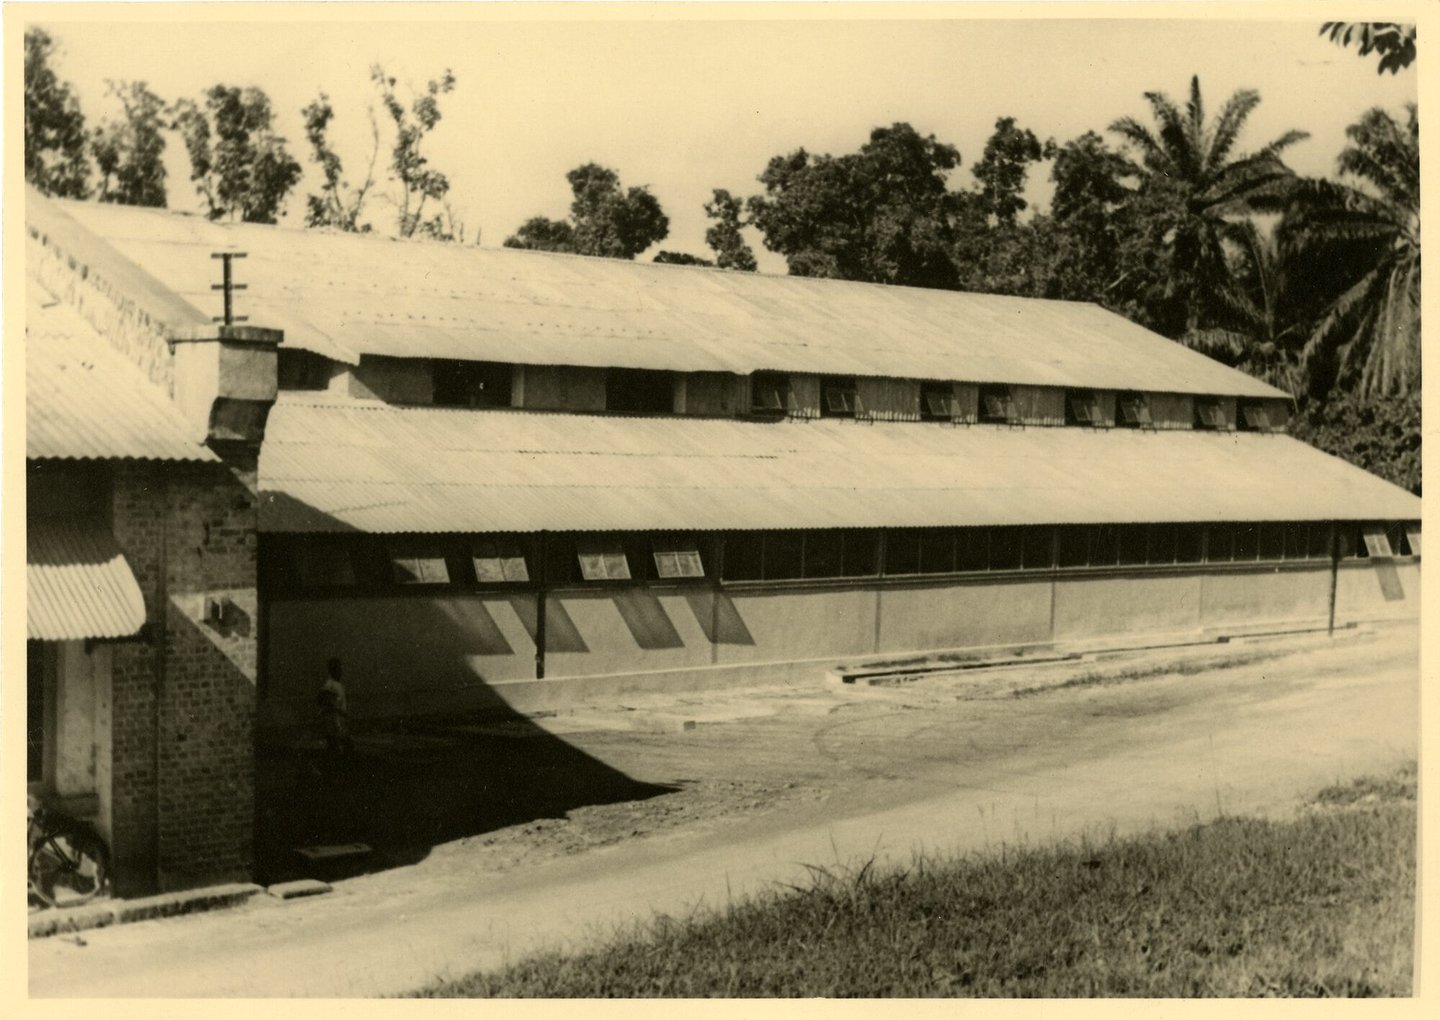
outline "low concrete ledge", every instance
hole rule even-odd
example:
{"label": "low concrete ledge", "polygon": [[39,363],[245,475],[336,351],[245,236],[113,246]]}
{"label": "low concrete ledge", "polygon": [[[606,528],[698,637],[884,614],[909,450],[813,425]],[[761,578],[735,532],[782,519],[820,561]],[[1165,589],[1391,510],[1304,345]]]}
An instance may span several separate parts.
{"label": "low concrete ledge", "polygon": [[231,907],[245,902],[263,890],[261,886],[247,883],[229,884],[162,894],[134,900],[108,901],[72,908],[53,908],[39,912],[28,919],[29,938],[39,938],[119,924]]}

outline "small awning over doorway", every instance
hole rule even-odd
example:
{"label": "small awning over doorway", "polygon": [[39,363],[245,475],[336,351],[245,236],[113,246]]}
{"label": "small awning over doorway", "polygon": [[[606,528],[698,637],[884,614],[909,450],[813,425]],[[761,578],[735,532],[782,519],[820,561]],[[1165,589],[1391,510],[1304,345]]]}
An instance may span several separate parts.
{"label": "small awning over doorway", "polygon": [[146,620],[142,592],[112,533],[100,522],[72,519],[35,519],[28,522],[27,547],[27,638],[34,640],[72,640],[127,637],[138,633]]}

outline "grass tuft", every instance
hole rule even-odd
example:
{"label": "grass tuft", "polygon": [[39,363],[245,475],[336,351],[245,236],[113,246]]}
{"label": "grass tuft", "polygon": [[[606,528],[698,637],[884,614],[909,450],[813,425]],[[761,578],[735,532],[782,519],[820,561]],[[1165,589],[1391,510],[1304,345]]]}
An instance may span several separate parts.
{"label": "grass tuft", "polygon": [[833,997],[1398,996],[1412,991],[1416,826],[1413,767],[1397,775],[1323,790],[1309,810],[1288,821],[1229,817],[1177,831],[1127,838],[1082,839],[1050,847],[1024,847],[951,859],[919,858],[907,870],[881,871],[872,859],[853,867],[809,867],[806,882],[685,918],[662,917],[628,930],[594,952],[540,954],[499,971],[432,985],[415,994],[428,997]]}

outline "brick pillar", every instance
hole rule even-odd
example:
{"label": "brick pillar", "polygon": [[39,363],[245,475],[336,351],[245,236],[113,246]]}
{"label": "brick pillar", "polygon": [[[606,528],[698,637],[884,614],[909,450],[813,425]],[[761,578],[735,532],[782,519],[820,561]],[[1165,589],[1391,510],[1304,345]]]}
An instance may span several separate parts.
{"label": "brick pillar", "polygon": [[154,632],[151,644],[133,643],[118,647],[114,675],[113,787],[117,892],[125,895],[250,878],[253,866],[254,770],[254,722],[256,687],[256,468],[253,449],[227,454],[225,464],[122,465],[117,471],[114,500],[114,531],[142,586]]}

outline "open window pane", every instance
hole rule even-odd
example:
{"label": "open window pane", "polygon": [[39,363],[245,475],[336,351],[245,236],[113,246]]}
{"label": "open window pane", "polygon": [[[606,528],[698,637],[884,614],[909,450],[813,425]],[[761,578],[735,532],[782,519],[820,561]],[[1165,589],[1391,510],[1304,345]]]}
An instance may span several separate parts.
{"label": "open window pane", "polygon": [[1309,559],[1329,559],[1331,555],[1331,525],[1316,523],[1310,523],[1308,530],[1307,546]]}
{"label": "open window pane", "polygon": [[1068,391],[1066,398],[1067,424],[1073,424],[1094,426],[1104,424],[1101,419],[1101,405],[1098,395],[1089,391]]}
{"label": "open window pane", "polygon": [[853,417],[857,409],[855,380],[848,378],[823,378],[822,383],[822,411],[825,416],[842,417]]}
{"label": "open window pane", "polygon": [[1291,522],[1283,525],[1284,537],[1284,558],[1288,560],[1296,560],[1309,558],[1309,525],[1304,522]]}
{"label": "open window pane", "polygon": [[952,385],[947,383],[927,383],[922,385],[922,416],[929,420],[952,420],[960,415],[960,406]]}
{"label": "open window pane", "polygon": [[1231,562],[1234,558],[1234,529],[1232,525],[1224,524],[1214,524],[1206,527],[1206,561],[1211,562]]}
{"label": "open window pane", "polygon": [[628,562],[621,543],[617,540],[584,540],[577,543],[577,559],[583,579],[587,581],[610,580],[628,580],[631,576]]}
{"label": "open window pane", "polygon": [[1238,409],[1241,429],[1252,431],[1269,431],[1274,428],[1269,409],[1265,404],[1257,402],[1240,402]]}
{"label": "open window pane", "polygon": [[1393,555],[1388,535],[1384,526],[1380,524],[1368,523],[1361,526],[1361,532],[1367,554],[1371,557],[1388,557]]}
{"label": "open window pane", "polygon": [[691,537],[673,537],[657,537],[652,540],[652,553],[656,568],[656,576],[662,579],[689,578],[704,577],[704,569],[697,542]]}
{"label": "open window pane", "polygon": [[1152,417],[1145,394],[1135,393],[1123,393],[1117,396],[1117,424],[1127,427],[1140,427],[1152,424]]}
{"label": "open window pane", "polygon": [[433,548],[416,551],[391,551],[392,574],[395,581],[401,584],[443,584],[449,581],[448,569],[443,554]]}
{"label": "open window pane", "polygon": [[979,388],[980,421],[990,423],[1005,423],[1014,421],[1018,418],[1014,401],[1008,386],[987,385]]}
{"label": "open window pane", "polygon": [[472,563],[477,581],[481,583],[512,583],[529,581],[529,575],[527,563],[517,541],[513,539],[475,540],[472,546]]}
{"label": "open window pane", "polygon": [[1419,522],[1411,522],[1405,525],[1405,535],[1409,549],[1409,555],[1417,556],[1421,556],[1421,526]]}
{"label": "open window pane", "polygon": [[783,373],[767,372],[757,372],[752,377],[752,410],[757,413],[783,413],[791,406],[789,377]]}
{"label": "open window pane", "polygon": [[1113,525],[1100,525],[1095,528],[1091,536],[1090,561],[1091,566],[1114,566],[1118,562],[1119,544],[1119,529]]}
{"label": "open window pane", "polygon": [[1234,561],[1249,561],[1256,560],[1259,555],[1259,539],[1258,528],[1254,525],[1243,524],[1234,526]]}
{"label": "open window pane", "polygon": [[1195,416],[1195,426],[1202,429],[1219,430],[1225,429],[1227,425],[1222,405],[1220,400],[1211,398],[1196,398],[1194,402]]}

